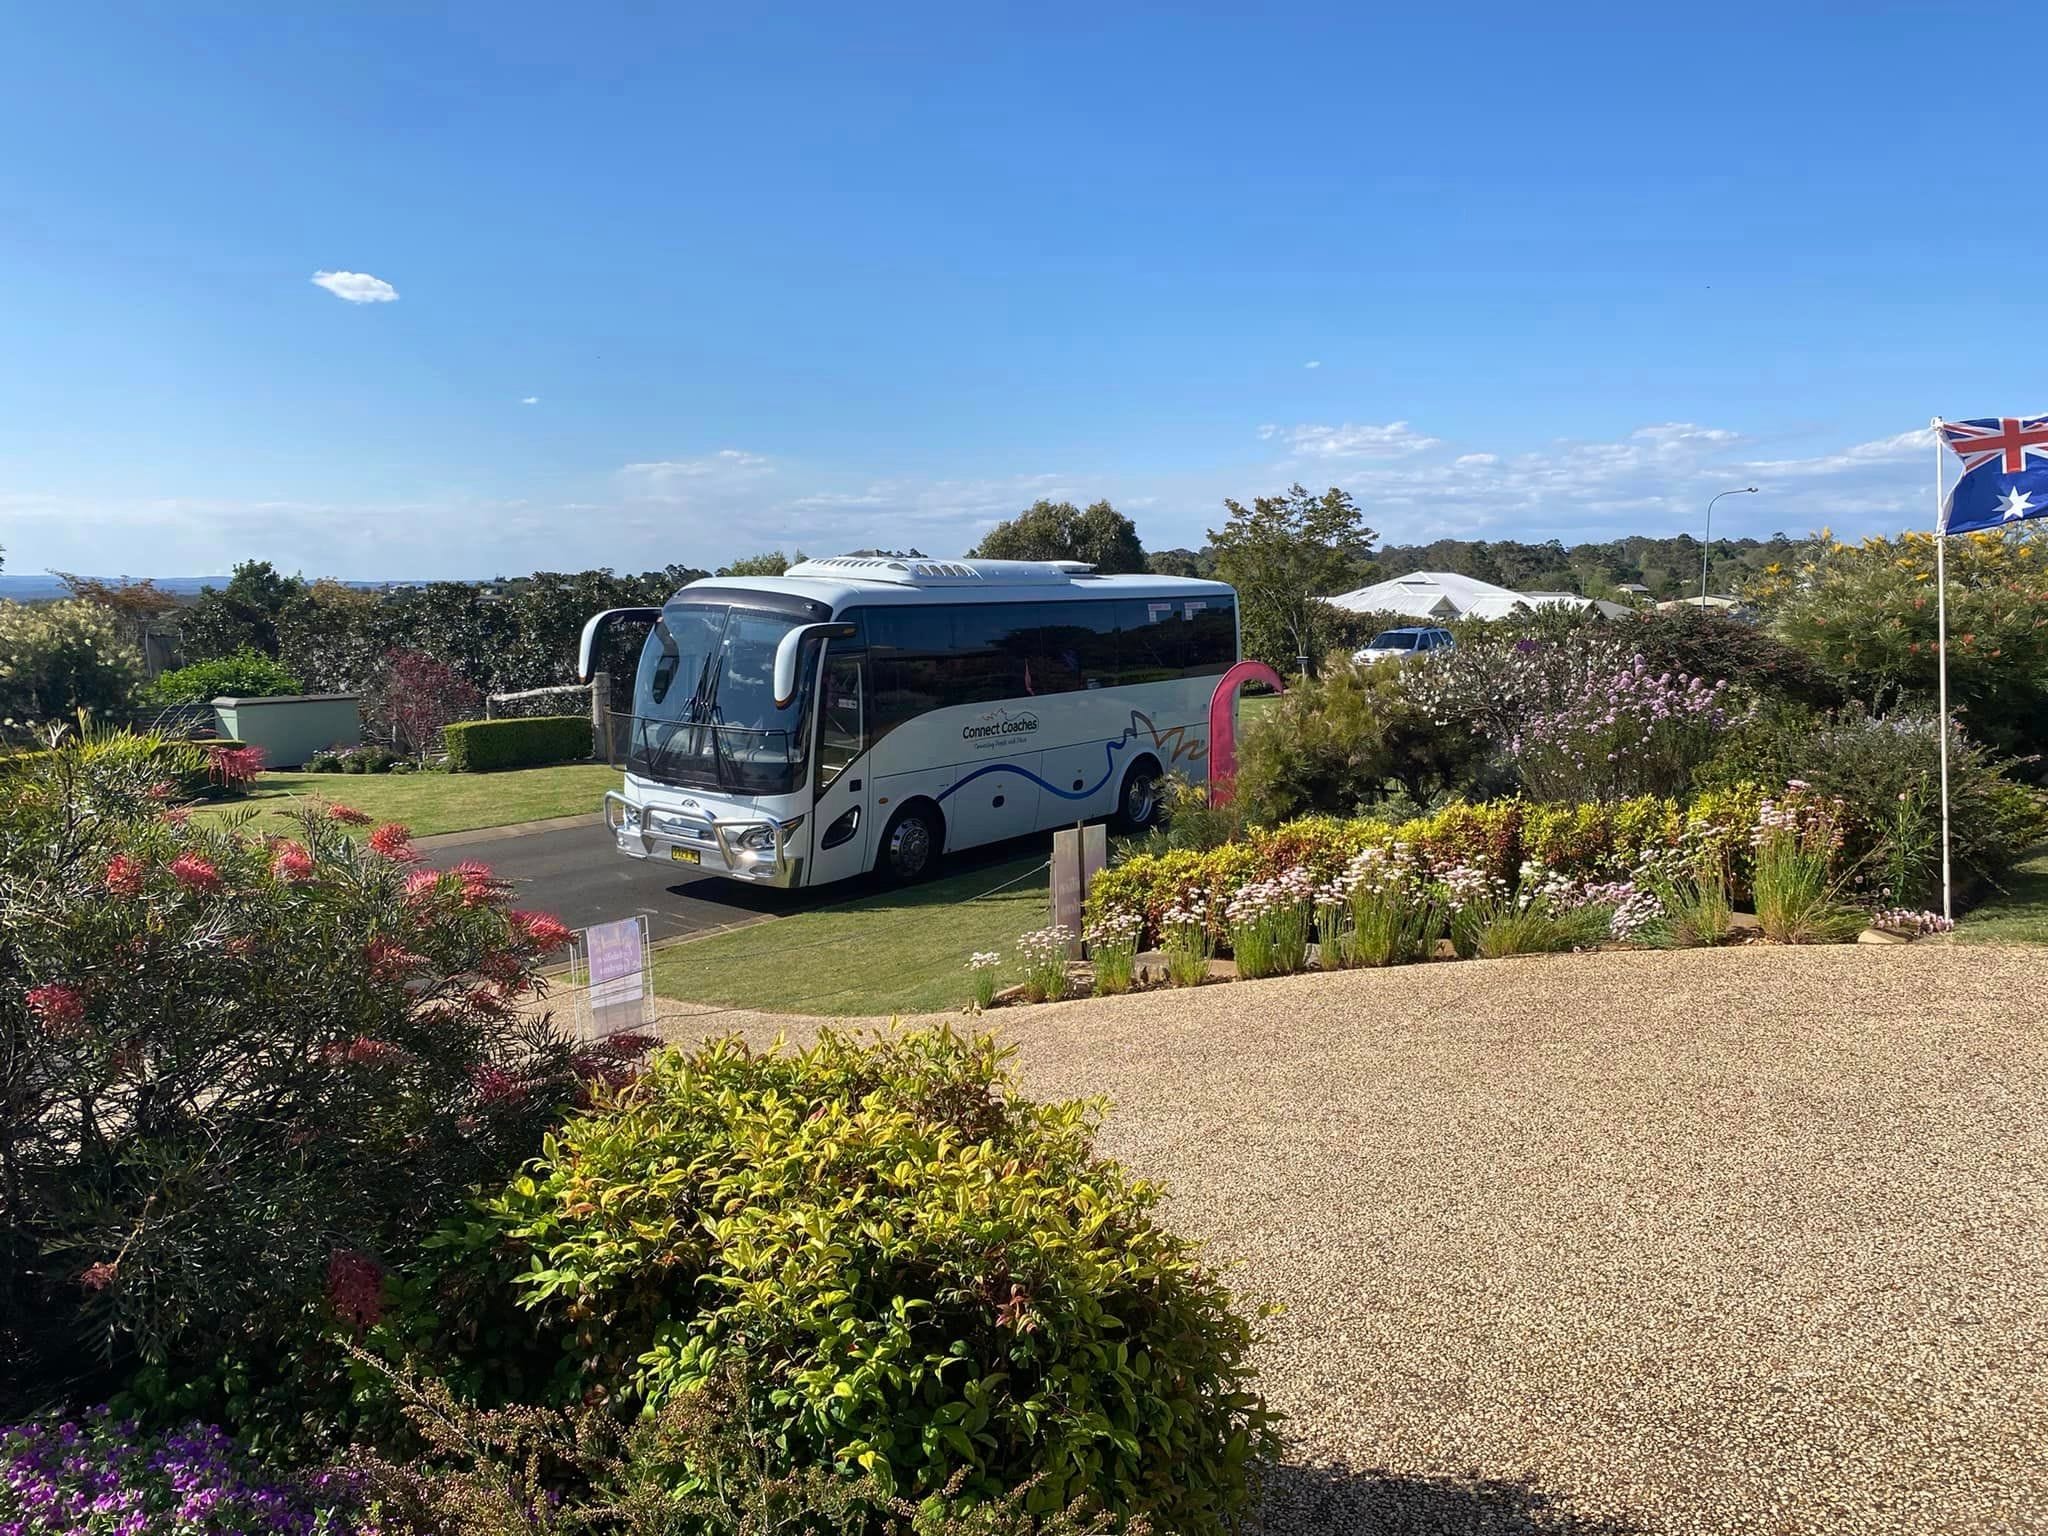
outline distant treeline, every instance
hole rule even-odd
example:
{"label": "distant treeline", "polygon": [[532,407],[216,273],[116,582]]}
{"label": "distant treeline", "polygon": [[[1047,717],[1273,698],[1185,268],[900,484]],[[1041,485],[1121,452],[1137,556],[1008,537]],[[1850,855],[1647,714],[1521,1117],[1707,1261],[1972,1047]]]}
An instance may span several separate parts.
{"label": "distant treeline", "polygon": [[[1669,537],[1631,536],[1615,540],[1568,545],[1559,540],[1532,543],[1510,540],[1443,539],[1426,544],[1386,545],[1373,552],[1369,570],[1360,570],[1358,586],[1422,570],[1460,574],[1519,591],[1568,591],[1594,597],[1616,597],[1628,583],[1647,587],[1651,597],[1661,600],[1699,591],[1702,542],[1688,534]],[[1775,564],[1788,564],[1809,541],[1777,533],[1769,539],[1714,539],[1709,553],[1708,576],[1713,591],[1730,592]],[[1214,573],[1214,553],[1206,548],[1153,551],[1146,556],[1148,568],[1158,574],[1206,577]]]}

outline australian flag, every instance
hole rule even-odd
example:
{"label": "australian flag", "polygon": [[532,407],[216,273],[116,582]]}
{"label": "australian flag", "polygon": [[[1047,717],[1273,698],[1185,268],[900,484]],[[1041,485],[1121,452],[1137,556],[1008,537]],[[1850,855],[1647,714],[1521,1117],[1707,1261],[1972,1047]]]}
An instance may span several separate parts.
{"label": "australian flag", "polygon": [[1937,423],[1937,428],[1946,444],[1962,459],[1964,471],[1944,502],[1938,531],[1945,534],[2000,527],[2048,514],[2048,415]]}

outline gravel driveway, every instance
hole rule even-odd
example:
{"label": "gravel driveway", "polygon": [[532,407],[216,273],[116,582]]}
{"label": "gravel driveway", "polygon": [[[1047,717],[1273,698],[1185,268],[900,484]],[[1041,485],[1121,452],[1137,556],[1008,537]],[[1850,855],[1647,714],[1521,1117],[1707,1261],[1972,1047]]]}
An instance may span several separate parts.
{"label": "gravel driveway", "polygon": [[1403,968],[995,1013],[1036,1094],[1112,1096],[1103,1150],[1171,1186],[1170,1219],[1237,1259],[1241,1291],[1287,1309],[1268,1323],[1261,1363],[1266,1392],[1290,1416],[1291,1451],[1270,1495],[1265,1532],[2048,1532],[2048,951],[1921,946],[1621,953]]}

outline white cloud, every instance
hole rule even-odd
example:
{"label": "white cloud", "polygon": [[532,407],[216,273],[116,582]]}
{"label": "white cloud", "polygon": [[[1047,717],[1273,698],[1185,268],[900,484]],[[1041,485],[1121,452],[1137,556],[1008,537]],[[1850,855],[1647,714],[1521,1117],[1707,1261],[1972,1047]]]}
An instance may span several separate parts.
{"label": "white cloud", "polygon": [[1322,365],[1321,360],[1309,360],[1302,365],[1307,369],[1319,369]]}
{"label": "white cloud", "polygon": [[1756,461],[1744,466],[1760,476],[1806,477],[1841,473],[1871,465],[1906,463],[1917,459],[1926,463],[1935,438],[1931,426],[1856,445],[1836,453],[1807,458]]}
{"label": "white cloud", "polygon": [[310,281],[344,301],[355,304],[379,303],[396,301],[400,295],[393,285],[370,274],[338,270],[332,271],[323,270],[315,273]]}
{"label": "white cloud", "polygon": [[1259,429],[1262,439],[1280,435],[1295,452],[1317,458],[1338,459],[1402,457],[1438,446],[1438,440],[1415,432],[1407,421],[1396,421],[1384,425],[1344,423],[1338,426],[1306,424],[1284,429]]}
{"label": "white cloud", "polygon": [[1454,467],[1478,467],[1491,465],[1499,462],[1496,454],[1479,452],[1462,455],[1453,460]]}
{"label": "white cloud", "polygon": [[528,406],[535,406],[539,404],[539,397],[535,396],[522,397],[520,404]]}

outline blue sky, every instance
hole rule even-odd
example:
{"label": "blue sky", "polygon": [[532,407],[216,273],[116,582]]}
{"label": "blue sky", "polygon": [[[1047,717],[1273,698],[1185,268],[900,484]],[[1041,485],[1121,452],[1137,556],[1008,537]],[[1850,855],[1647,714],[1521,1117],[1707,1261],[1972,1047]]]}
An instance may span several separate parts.
{"label": "blue sky", "polygon": [[[1707,494],[1754,480],[1765,492],[1719,505],[1728,531],[1876,530],[1929,522],[1928,417],[2040,411],[2044,206],[2028,178],[2021,97],[1956,60],[1927,7],[1781,3],[1756,7],[744,7],[371,7],[49,6],[15,11],[0,75],[0,536],[8,568],[199,574],[256,554],[308,573],[370,578],[715,561],[762,547],[909,544],[949,554],[1040,494],[1116,500],[1153,546],[1200,543],[1221,502],[1303,482],[1350,487],[1385,538],[1585,536],[1694,529]],[[2026,34],[2031,10],[1991,4],[1953,10],[1977,39]]]}

